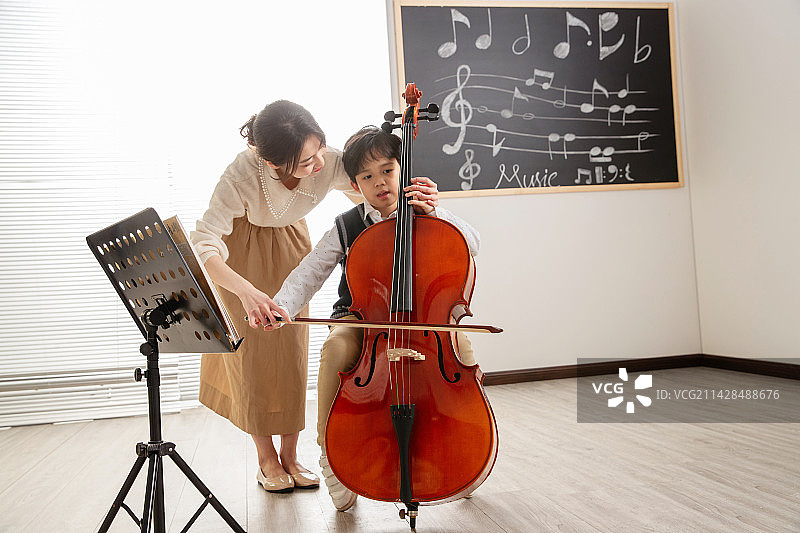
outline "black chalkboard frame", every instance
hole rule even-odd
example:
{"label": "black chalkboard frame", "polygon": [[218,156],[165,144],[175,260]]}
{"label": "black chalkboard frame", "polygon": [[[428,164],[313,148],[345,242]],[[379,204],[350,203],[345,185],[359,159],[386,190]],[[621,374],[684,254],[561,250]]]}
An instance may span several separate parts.
{"label": "black chalkboard frame", "polygon": [[[623,183],[609,183],[609,177],[598,166],[594,167],[597,177],[591,174],[591,167],[587,184],[566,183],[560,184],[551,182],[546,167],[543,174],[537,171],[516,180],[520,187],[499,187],[500,181],[493,187],[459,190],[453,186],[452,174],[466,172],[468,178],[470,159],[462,156],[463,161],[451,161],[445,172],[424,171],[439,183],[441,197],[464,197],[567,192],[589,192],[615,190],[629,190],[679,188],[684,186],[679,93],[677,74],[677,63],[674,4],[670,2],[655,3],[643,2],[550,2],[491,0],[393,0],[394,42],[389,44],[395,58],[393,76],[397,83],[397,93],[393,95],[397,110],[406,107],[401,97],[407,82],[405,78],[405,53],[403,39],[403,19],[401,10],[406,7],[433,8],[439,9],[448,8],[489,8],[493,10],[505,8],[523,8],[530,11],[539,8],[589,9],[640,10],[662,10],[666,12],[669,47],[668,67],[659,72],[671,85],[671,98],[667,99],[672,108],[671,126],[674,130],[674,144],[667,156],[667,162],[674,165],[667,176],[653,176],[631,179],[630,174],[624,175],[622,167],[614,173],[614,179],[624,176],[628,179]],[[477,48],[481,37],[476,27],[468,37],[462,37],[462,41],[471,37]],[[442,93],[430,100],[442,105]],[[421,165],[415,163],[414,173],[422,175],[417,170]],[[449,175],[451,182],[442,179],[440,175]],[[462,189],[467,179],[458,174],[462,182]],[[454,35],[460,31],[455,29],[457,20],[453,21]],[[514,184],[513,180],[509,179],[502,184]],[[439,153],[439,161],[448,156]],[[420,132],[431,126],[425,123]],[[423,94],[422,105],[428,104]],[[673,136],[671,132],[665,139],[670,140]],[[417,85],[424,93],[427,88]],[[560,140],[566,146],[563,134]],[[420,151],[415,146],[415,153]],[[579,169],[578,178],[582,175]]]}

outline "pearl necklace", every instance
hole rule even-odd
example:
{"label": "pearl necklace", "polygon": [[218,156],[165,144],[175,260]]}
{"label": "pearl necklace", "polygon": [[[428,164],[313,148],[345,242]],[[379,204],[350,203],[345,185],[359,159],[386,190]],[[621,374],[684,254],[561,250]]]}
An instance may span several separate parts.
{"label": "pearl necklace", "polygon": [[262,191],[270,211],[275,219],[278,220],[284,216],[294,202],[298,194],[311,198],[311,203],[315,205],[318,199],[316,194],[315,185],[316,176],[311,177],[312,182],[310,191],[298,184],[292,191],[291,195],[287,202],[279,210],[275,208],[267,188],[267,183],[264,170],[264,164],[263,159],[258,158],[258,173]]}

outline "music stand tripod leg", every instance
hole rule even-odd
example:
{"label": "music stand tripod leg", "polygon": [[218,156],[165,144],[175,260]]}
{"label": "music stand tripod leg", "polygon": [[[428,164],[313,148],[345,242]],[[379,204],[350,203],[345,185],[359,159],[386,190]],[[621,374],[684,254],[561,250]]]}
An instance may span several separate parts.
{"label": "music stand tripod leg", "polygon": [[[159,485],[158,480],[162,472],[160,466],[160,457],[149,453],[149,461],[147,481],[145,489],[145,497],[142,518],[140,524],[142,533],[150,533],[151,523],[157,533],[165,532],[165,528],[163,510],[163,489],[159,495]],[[162,509],[159,515],[159,507]],[[158,505],[159,499],[162,504]]]}
{"label": "music stand tripod leg", "polygon": [[174,448],[168,450],[168,454],[178,467],[204,497],[204,502],[191,519],[186,525],[183,531],[187,531],[197,517],[206,505],[210,504],[225,521],[230,526],[232,530],[238,533],[245,533],[245,531],[238,523],[222,504],[212,493],[208,488],[183,459]]}
{"label": "music stand tripod leg", "polygon": [[124,503],[125,499],[147,458],[146,453],[138,456],[133,466],[121,488],[117,496],[107,514],[99,530],[99,533],[105,533],[109,528],[120,508],[124,506],[126,510],[139,525],[140,521]]}

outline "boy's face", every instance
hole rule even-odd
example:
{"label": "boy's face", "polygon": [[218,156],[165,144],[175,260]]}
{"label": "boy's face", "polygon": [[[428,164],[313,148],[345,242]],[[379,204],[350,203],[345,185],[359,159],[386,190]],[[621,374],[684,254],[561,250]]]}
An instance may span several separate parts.
{"label": "boy's face", "polygon": [[397,207],[400,166],[396,159],[382,157],[367,160],[359,173],[355,176],[356,184],[351,183],[354,189],[360,192],[368,202],[380,212],[383,217],[388,217]]}

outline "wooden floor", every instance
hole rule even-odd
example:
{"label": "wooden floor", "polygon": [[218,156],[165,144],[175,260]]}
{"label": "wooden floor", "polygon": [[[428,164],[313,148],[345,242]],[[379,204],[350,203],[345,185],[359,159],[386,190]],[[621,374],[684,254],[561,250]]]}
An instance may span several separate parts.
{"label": "wooden floor", "polygon": [[[800,532],[800,424],[576,424],[576,381],[568,379],[488,387],[487,391],[499,424],[500,450],[494,471],[470,499],[421,509],[416,531],[423,532],[668,532]],[[0,431],[0,532],[95,532],[135,459],[134,444],[148,437],[146,416],[57,425],[27,426]],[[164,435],[248,532],[407,532],[409,526],[398,517],[396,505],[360,499],[354,508],[344,514],[335,511],[324,488],[281,495],[265,493],[255,481],[256,463],[253,442],[228,422],[202,407],[163,417]],[[165,470],[167,520],[171,531],[179,532],[201,502],[201,496],[168,459]],[[308,429],[301,433],[301,461],[319,474],[314,429],[315,405],[308,403]],[[210,506],[206,508],[191,532],[224,532],[230,530]],[[660,383],[689,374],[707,373],[710,380],[728,371],[694,368],[654,372]],[[141,514],[144,475],[140,475],[126,502]],[[134,523],[122,510],[110,531],[138,531]]]}

